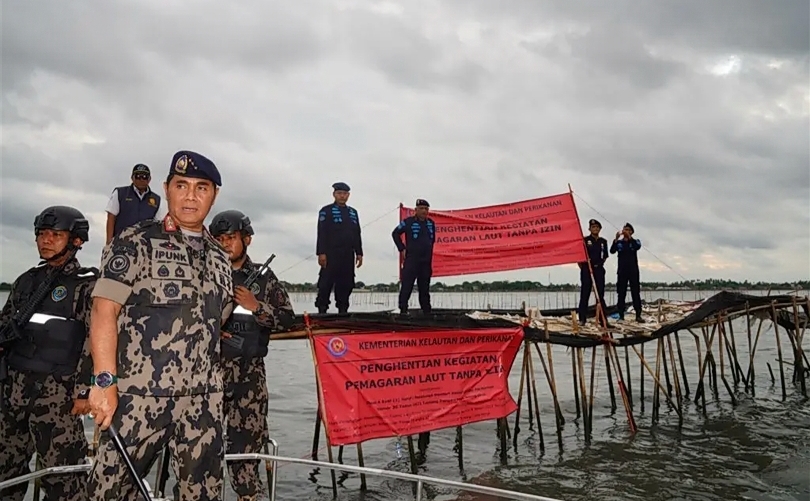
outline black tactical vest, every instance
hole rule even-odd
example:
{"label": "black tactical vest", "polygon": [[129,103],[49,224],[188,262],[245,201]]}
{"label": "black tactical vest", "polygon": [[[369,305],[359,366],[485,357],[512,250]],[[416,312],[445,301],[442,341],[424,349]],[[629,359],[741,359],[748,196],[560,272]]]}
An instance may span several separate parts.
{"label": "black tactical vest", "polygon": [[[261,327],[251,312],[235,304],[234,311],[224,326],[223,331],[233,334],[231,338],[221,338],[222,357],[225,361],[240,357],[244,359],[263,358],[268,354],[269,336],[269,330]],[[244,284],[248,274],[242,270],[233,270],[232,274],[234,287]],[[255,282],[251,290],[257,298],[261,296],[260,282]]]}
{"label": "black tactical vest", "polygon": [[[94,278],[94,274],[81,269],[77,274],[60,276],[56,280],[52,288],[22,332],[22,338],[13,344],[8,357],[9,366],[19,371],[60,376],[69,376],[76,373],[87,334],[85,324],[75,319],[74,302],[76,290],[80,283],[90,278]],[[25,282],[18,284],[24,288],[20,296],[21,302],[15,306],[21,307],[38,285],[37,278],[41,278],[40,273],[41,269],[35,269],[30,273]]]}

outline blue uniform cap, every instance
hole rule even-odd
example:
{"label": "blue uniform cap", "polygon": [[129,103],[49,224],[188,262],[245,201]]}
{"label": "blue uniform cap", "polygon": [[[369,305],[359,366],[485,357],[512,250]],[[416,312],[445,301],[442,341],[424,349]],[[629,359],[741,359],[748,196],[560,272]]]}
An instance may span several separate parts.
{"label": "blue uniform cap", "polygon": [[345,191],[349,192],[350,190],[350,186],[343,182],[337,182],[332,185],[334,191]]}
{"label": "blue uniform cap", "polygon": [[634,233],[634,229],[632,225],[628,222],[626,223],[625,223],[624,227],[629,229],[630,231]]}
{"label": "blue uniform cap", "polygon": [[221,186],[221,176],[216,166],[211,160],[200,154],[191,151],[183,150],[174,154],[172,160],[168,179],[175,175],[194,178],[211,180],[217,186]]}
{"label": "blue uniform cap", "polygon": [[429,203],[426,200],[422,199],[417,199],[415,205],[415,206],[419,207],[418,206],[430,207]]}
{"label": "blue uniform cap", "polygon": [[589,226],[597,225],[601,230],[602,226],[601,224],[598,220],[594,219],[590,219],[589,222]]}

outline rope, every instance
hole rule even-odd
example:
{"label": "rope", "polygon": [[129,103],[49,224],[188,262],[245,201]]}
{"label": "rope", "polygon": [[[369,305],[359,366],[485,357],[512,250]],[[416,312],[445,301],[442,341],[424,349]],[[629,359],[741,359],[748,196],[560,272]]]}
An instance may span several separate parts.
{"label": "rope", "polygon": [[[280,276],[288,271],[305,262],[317,256],[314,253],[309,255],[287,268],[277,273],[276,275]],[[399,204],[396,207],[367,223],[361,226],[361,230],[371,225],[394,212],[394,211],[399,210]]]}
{"label": "rope", "polygon": [[[656,259],[662,264],[668,268],[681,278],[684,282],[689,280],[668,264],[661,259],[654,253],[650,249],[646,244],[642,248],[648,252]],[[596,213],[605,221],[611,225],[618,230],[622,229],[616,225],[611,221],[607,217],[592,206],[585,200],[574,191],[574,195],[584,203],[592,210]]]}

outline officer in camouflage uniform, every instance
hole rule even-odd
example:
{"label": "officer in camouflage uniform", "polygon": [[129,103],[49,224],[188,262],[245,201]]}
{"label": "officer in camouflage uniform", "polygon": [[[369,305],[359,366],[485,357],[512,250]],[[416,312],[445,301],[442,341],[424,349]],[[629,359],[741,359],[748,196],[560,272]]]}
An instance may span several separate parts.
{"label": "officer in camouflage uniform", "polygon": [[[224,414],[227,421],[227,453],[260,453],[269,436],[267,423],[268,395],[264,358],[268,352],[270,332],[291,328],[294,320],[294,312],[287,293],[270,268],[247,288],[244,284],[246,279],[262,266],[252,262],[247,253],[254,232],[249,218],[239,211],[229,210],[217,214],[209,227],[210,234],[219,241],[228,252],[233,269],[234,299],[237,304],[233,313],[223,328],[222,355],[223,380],[225,385]],[[240,461],[229,464],[231,484],[241,501],[257,500],[261,484],[259,474],[259,461]]]}
{"label": "officer in camouflage uniform", "polygon": [[[168,214],[163,221],[144,221],[125,229],[103,249],[100,278],[93,292],[94,301],[90,337],[93,366],[90,395],[91,412],[102,431],[114,423],[141,478],[164,447],[168,445],[176,478],[175,498],[180,501],[221,500],[223,487],[222,378],[220,368],[220,327],[233,311],[233,288],[227,252],[206,232],[203,223],[214,202],[222,180],[214,163],[196,152],[179,151],[173,157],[165,188]],[[105,434],[90,475],[89,490],[91,500],[136,500],[138,495],[118,451]]]}
{"label": "officer in camouflage uniform", "polygon": [[[89,223],[79,211],[71,207],[55,206],[47,208],[34,220],[37,250],[44,262],[21,275],[14,283],[9,297],[0,314],[0,326],[6,327],[17,310],[25,307],[39,285],[50,280],[53,273],[57,273],[48,293],[38,306],[34,315],[21,331],[21,337],[7,347],[8,379],[4,382],[0,415],[0,481],[29,473],[29,463],[35,451],[44,467],[81,464],[87,455],[87,443],[80,415],[88,412],[87,395],[89,391],[90,363],[87,339],[87,323],[90,307],[90,293],[95,283],[97,270],[81,268],[74,254],[89,238]],[[48,501],[78,501],[86,499],[84,474],[45,476],[41,485]],[[27,483],[0,491],[0,499],[7,501],[22,501],[26,495]]]}

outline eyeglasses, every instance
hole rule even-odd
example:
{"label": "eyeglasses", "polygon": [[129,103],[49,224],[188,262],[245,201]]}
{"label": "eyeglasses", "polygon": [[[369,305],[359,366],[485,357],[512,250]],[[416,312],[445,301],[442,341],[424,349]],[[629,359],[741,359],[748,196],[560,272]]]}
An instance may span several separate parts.
{"label": "eyeglasses", "polygon": [[132,177],[135,179],[140,180],[148,180],[150,179],[150,175],[146,174],[136,174]]}

